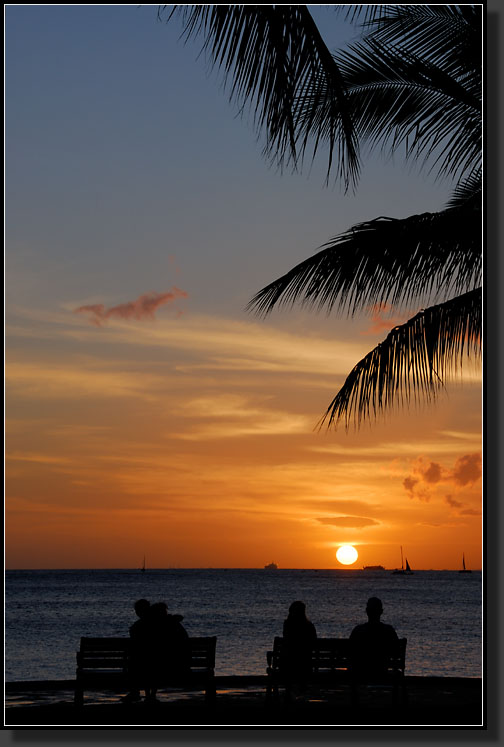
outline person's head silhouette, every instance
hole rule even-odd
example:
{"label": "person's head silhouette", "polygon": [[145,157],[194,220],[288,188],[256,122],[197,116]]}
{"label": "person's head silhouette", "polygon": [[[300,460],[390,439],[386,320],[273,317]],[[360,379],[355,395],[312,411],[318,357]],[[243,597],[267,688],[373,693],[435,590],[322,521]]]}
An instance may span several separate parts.
{"label": "person's head silhouette", "polygon": [[145,599],[138,599],[134,605],[134,609],[138,617],[142,618],[146,616],[150,610],[150,606],[151,606],[149,601]]}
{"label": "person's head silhouette", "polygon": [[368,616],[369,622],[379,622],[381,616],[383,612],[383,608],[381,600],[377,597],[372,597],[368,599],[366,608],[366,612]]}
{"label": "person's head silhouette", "polygon": [[289,617],[297,619],[306,617],[306,612],[305,614],[306,607],[305,603],[301,601],[294,601],[289,608]]}

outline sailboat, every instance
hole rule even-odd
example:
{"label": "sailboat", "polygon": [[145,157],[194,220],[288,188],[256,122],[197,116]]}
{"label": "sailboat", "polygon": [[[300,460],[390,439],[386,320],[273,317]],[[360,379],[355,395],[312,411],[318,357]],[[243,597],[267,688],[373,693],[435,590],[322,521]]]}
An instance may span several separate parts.
{"label": "sailboat", "polygon": [[146,571],[145,556],[144,554],[143,563],[142,567],[139,570],[143,573],[147,572]]}
{"label": "sailboat", "polygon": [[392,574],[397,575],[411,575],[414,573],[413,572],[410,567],[407,558],[406,559],[406,566],[404,566],[403,554],[403,550],[401,545],[401,567],[400,569],[396,569],[392,571]]}
{"label": "sailboat", "polygon": [[463,552],[463,555],[462,562],[463,568],[459,570],[459,573],[471,573],[471,570],[466,568],[465,561],[465,557]]}

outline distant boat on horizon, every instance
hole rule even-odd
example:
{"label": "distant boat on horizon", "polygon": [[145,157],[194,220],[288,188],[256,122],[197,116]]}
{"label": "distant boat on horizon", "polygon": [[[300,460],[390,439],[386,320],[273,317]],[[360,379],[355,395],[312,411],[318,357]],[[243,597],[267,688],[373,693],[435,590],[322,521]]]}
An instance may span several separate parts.
{"label": "distant boat on horizon", "polygon": [[365,566],[364,565],[363,570],[369,570],[373,571],[380,570],[385,570],[385,568],[381,565],[368,565],[370,566]]}
{"label": "distant boat on horizon", "polygon": [[277,570],[278,568],[277,564],[273,562],[270,563],[264,566],[264,569],[267,570]]}
{"label": "distant boat on horizon", "polygon": [[401,548],[401,568],[399,569],[395,569],[392,573],[392,574],[397,575],[413,575],[414,572],[411,569],[408,562],[407,557],[406,560],[406,565],[404,568],[403,554],[402,545]]}
{"label": "distant boat on horizon", "polygon": [[146,571],[146,569],[145,554],[143,559],[143,563],[142,567],[138,570],[140,570],[140,572],[145,573]]}
{"label": "distant boat on horizon", "polygon": [[463,552],[462,562],[463,568],[459,570],[459,573],[471,573],[471,570],[466,568],[465,561],[465,557]]}

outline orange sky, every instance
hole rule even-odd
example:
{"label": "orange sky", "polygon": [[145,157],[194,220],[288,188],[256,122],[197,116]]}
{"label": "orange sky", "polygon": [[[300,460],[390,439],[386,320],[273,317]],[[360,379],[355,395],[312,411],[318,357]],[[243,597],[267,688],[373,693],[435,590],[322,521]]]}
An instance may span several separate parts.
{"label": "orange sky", "polygon": [[[255,293],[353,225],[382,216],[397,218],[443,209],[455,188],[450,176],[439,180],[420,162],[407,164],[401,154],[364,153],[357,192],[327,181],[328,154],[321,145],[316,160],[297,173],[271,168],[249,117],[229,102],[217,75],[207,75],[199,42],[182,44],[178,23],[158,23],[156,6],[14,5],[7,7],[6,189],[6,559],[8,568],[139,567],[145,553],[149,567],[261,567],[272,560],[284,568],[340,568],[334,554],[340,543],[353,543],[361,553],[356,565],[381,564],[392,569],[400,563],[400,545],[413,568],[460,568],[463,551],[469,568],[481,568],[481,375],[477,369],[466,368],[464,380],[449,385],[435,407],[396,413],[357,433],[315,431],[316,424],[352,367],[396,325],[430,303],[417,297],[413,308],[374,312],[353,321],[298,312],[276,312],[262,322],[242,311]],[[312,12],[332,50],[342,49],[359,31],[343,17],[322,6]]]}
{"label": "orange sky", "polygon": [[149,567],[259,567],[272,560],[283,568],[338,568],[335,551],[342,542],[356,545],[360,556],[355,566],[378,563],[390,568],[400,565],[400,545],[413,568],[459,568],[463,551],[469,568],[481,568],[481,408],[479,371],[468,369],[463,383],[451,384],[436,406],[396,413],[355,433],[318,431],[313,429],[349,368],[376,342],[368,333],[370,320],[350,325],[291,316],[272,322],[256,322],[245,316],[240,321],[165,310],[154,319],[112,319],[99,328],[69,308],[51,313],[16,309],[10,326],[7,365],[7,474],[6,547],[8,568],[139,567],[145,552]]}

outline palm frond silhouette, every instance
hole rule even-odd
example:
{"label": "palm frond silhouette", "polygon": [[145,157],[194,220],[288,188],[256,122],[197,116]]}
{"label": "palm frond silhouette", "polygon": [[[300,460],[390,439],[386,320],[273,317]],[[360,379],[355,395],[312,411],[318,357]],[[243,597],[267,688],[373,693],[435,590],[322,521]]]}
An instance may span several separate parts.
{"label": "palm frond silhouette", "polygon": [[[481,68],[482,11],[480,6],[432,5],[359,5],[346,7],[347,15],[360,22],[363,32],[360,41],[332,55],[306,6],[173,6],[170,16],[178,13],[183,17],[185,38],[201,34],[210,60],[224,71],[231,98],[252,108],[258,127],[266,132],[266,155],[300,169],[309,150],[313,160],[323,145],[328,153],[327,176],[335,172],[347,189],[357,186],[363,148],[391,154],[401,149],[406,159],[414,159],[436,178],[451,178],[456,183],[449,203],[441,210],[397,219],[382,216],[356,225],[323,245],[319,251],[256,293],[247,309],[266,316],[277,306],[297,304],[352,316],[379,307],[434,303],[391,331],[388,336],[353,368],[320,421],[329,425],[358,425],[397,405],[434,399],[448,374],[468,357],[481,356],[482,196],[481,177],[482,159]],[[333,6],[338,13],[344,6]]]}

